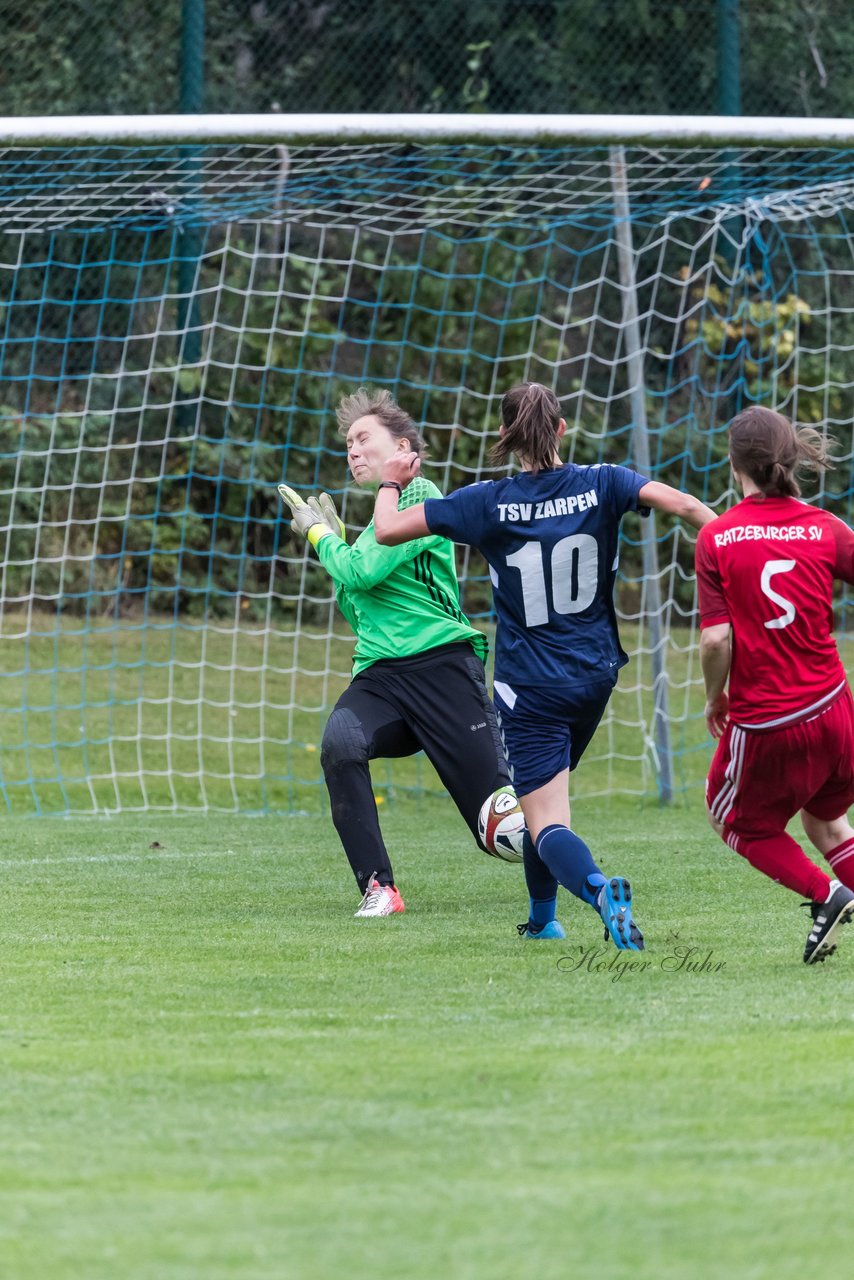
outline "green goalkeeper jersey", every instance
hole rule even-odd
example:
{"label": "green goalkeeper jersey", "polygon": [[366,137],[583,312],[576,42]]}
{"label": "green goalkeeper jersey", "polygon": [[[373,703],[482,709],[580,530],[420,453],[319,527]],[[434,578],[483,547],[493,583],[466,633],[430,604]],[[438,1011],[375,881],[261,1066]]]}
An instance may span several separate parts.
{"label": "green goalkeeper jersey", "polygon": [[[376,542],[372,521],[352,546],[337,537],[324,537],[318,542],[317,555],[336,585],[337,605],[357,636],[353,670],[354,676],[380,659],[412,656],[444,644],[467,641],[484,662],[488,651],[487,637],[472,627],[460,608],[453,544],[446,539],[433,535],[396,546],[381,546]],[[398,509],[414,506],[429,497],[443,496],[433,483],[419,476],[410,483],[399,499]]]}

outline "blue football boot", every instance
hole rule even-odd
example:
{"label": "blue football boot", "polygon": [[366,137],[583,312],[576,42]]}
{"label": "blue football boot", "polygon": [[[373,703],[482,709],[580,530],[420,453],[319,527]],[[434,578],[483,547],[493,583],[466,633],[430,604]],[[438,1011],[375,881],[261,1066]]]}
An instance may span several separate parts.
{"label": "blue football boot", "polygon": [[565,931],[561,925],[556,919],[540,924],[529,919],[521,924],[517,925],[517,930],[520,936],[536,940],[562,939],[566,937]]}
{"label": "blue football boot", "polygon": [[596,907],[605,925],[605,941],[610,937],[619,949],[640,951],[644,949],[643,935],[632,917],[632,891],[629,881],[622,877],[614,877],[604,883],[598,897]]}

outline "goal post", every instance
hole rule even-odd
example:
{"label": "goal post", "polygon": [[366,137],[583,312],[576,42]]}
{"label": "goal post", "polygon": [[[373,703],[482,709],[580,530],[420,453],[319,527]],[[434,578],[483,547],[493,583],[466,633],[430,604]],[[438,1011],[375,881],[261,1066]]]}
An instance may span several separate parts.
{"label": "goal post", "polygon": [[[322,804],[318,746],[326,714],[347,680],[353,641],[337,613],[330,581],[288,526],[275,484],[334,494],[352,537],[371,517],[371,499],[350,486],[333,410],[338,399],[365,381],[389,388],[423,426],[430,446],[429,473],[444,491],[484,477],[503,391],[526,377],[552,386],[562,402],[573,461],[622,463],[693,492],[721,511],[733,500],[724,433],[729,418],[748,403],[768,403],[835,436],[841,461],[811,496],[850,521],[854,323],[854,122],[634,117],[266,116],[0,119],[0,366],[0,795],[8,813],[219,810],[292,813]],[[621,540],[617,606],[630,661],[576,780],[576,794],[692,795],[701,784],[709,756],[697,659],[692,532],[669,519],[626,519]],[[488,572],[476,554],[459,551],[462,604],[479,625],[492,626]],[[423,760],[379,767],[378,791],[437,786]],[[847,637],[847,598],[841,599],[840,637]]]}

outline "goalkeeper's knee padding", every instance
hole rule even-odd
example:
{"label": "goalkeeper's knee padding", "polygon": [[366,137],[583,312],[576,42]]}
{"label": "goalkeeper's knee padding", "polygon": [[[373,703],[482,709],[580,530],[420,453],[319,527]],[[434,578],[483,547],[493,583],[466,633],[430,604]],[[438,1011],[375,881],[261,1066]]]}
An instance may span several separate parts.
{"label": "goalkeeper's knee padding", "polygon": [[325,727],[321,749],[321,765],[325,775],[338,768],[350,764],[366,765],[369,758],[368,745],[362,724],[356,715],[349,709],[343,707],[334,709]]}

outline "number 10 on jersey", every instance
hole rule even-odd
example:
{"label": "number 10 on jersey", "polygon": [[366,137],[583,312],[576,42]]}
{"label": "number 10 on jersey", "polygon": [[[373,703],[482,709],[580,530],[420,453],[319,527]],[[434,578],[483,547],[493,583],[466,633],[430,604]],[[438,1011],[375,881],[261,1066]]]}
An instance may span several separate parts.
{"label": "number 10 on jersey", "polygon": [[596,595],[598,580],[598,545],[595,538],[586,534],[576,534],[561,539],[548,551],[539,541],[529,541],[506,558],[507,565],[518,570],[521,576],[522,596],[527,628],[543,625],[549,622],[549,588],[551,593],[553,611],[562,615],[578,613],[589,607]]}

